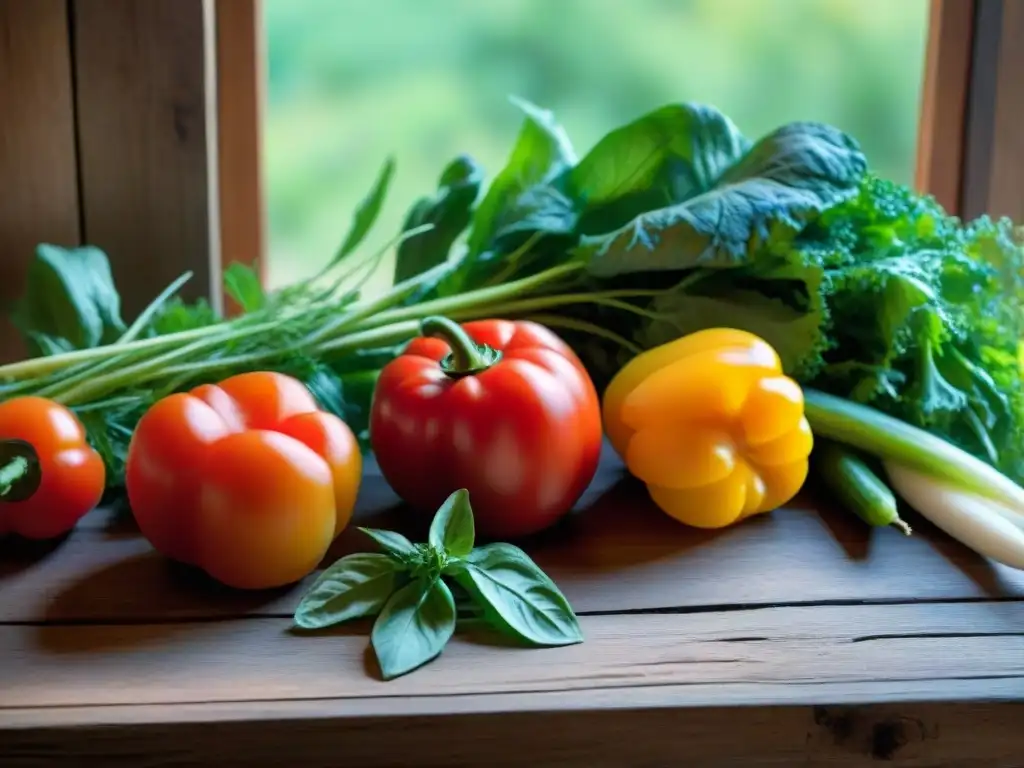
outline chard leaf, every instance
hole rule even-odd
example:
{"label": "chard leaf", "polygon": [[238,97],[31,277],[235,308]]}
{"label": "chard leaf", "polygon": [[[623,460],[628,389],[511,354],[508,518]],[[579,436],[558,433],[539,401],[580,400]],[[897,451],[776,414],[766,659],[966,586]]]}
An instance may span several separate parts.
{"label": "chard leaf", "polygon": [[397,249],[394,283],[400,283],[446,261],[452,246],[469,224],[473,205],[476,201],[483,180],[483,169],[468,157],[462,156],[452,161],[443,171],[435,194],[417,201],[407,215],[402,230],[407,231],[428,224],[433,225],[432,229],[422,232],[403,241]]}
{"label": "chard leaf", "polygon": [[[486,251],[494,237],[499,231],[522,218],[523,206],[521,199],[529,200],[528,193],[533,187],[551,182],[562,172],[576,163],[575,152],[565,131],[555,120],[553,113],[523,100],[512,100],[526,115],[516,143],[504,168],[494,179],[475,213],[467,243],[469,259],[473,259]],[[525,210],[534,210],[528,204]]]}
{"label": "chard leaf", "polygon": [[580,227],[582,234],[605,233],[623,226],[637,215],[685,201],[711,188],[724,173],[750,149],[750,143],[727,117],[714,108],[695,104],[676,104],[662,107],[606,135],[564,178],[565,191],[586,213]]}
{"label": "chard leaf", "polygon": [[67,248],[41,243],[29,268],[26,292],[15,306],[12,316],[13,322],[25,336],[34,354],[51,354],[55,352],[86,348],[114,342],[127,330],[121,316],[120,297],[115,287],[108,260],[103,251],[92,246]]}
{"label": "chard leaf", "polygon": [[677,270],[695,266],[731,266],[747,262],[762,244],[775,238],[779,229],[797,231],[815,214],[855,194],[867,163],[854,140],[833,127],[814,123],[803,122],[788,124],[759,140],[740,160],[722,172],[707,188],[674,205],[645,213],[609,235],[584,237],[576,254],[588,262],[592,273],[602,278],[642,271]]}

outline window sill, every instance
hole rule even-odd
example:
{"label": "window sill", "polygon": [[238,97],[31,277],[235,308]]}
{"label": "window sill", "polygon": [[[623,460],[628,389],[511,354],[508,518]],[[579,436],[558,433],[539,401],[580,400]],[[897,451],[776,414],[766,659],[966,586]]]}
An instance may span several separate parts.
{"label": "window sill", "polygon": [[[576,765],[663,764],[686,753],[688,766],[727,759],[752,766],[821,759],[848,766],[880,757],[930,766],[968,758],[972,765],[997,765],[1024,751],[1018,725],[1024,703],[1024,573],[986,563],[915,516],[912,538],[889,530],[870,531],[845,513],[816,511],[812,499],[721,532],[687,530],[656,511],[609,457],[573,519],[525,547],[562,588],[581,617],[586,643],[561,649],[523,650],[499,647],[485,636],[458,635],[438,660],[408,676],[385,684],[377,678],[363,625],[316,636],[292,634],[290,616],[301,589],[255,594],[231,592],[171,566],[111,512],[95,512],[60,546],[26,560],[5,553],[0,564],[0,763],[6,766],[98,765],[145,758],[145,765],[290,765],[423,765],[422,756],[449,765]],[[380,475],[368,474],[361,497],[360,524],[409,530]],[[332,559],[364,545],[352,528],[336,544]],[[527,747],[525,732],[539,740]]]}

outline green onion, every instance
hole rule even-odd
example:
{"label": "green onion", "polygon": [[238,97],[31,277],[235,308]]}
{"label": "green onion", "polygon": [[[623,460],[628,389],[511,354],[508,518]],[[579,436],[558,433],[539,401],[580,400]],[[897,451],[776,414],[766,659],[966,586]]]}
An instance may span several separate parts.
{"label": "green onion", "polygon": [[843,443],[885,460],[897,463],[981,496],[1000,502],[1024,516],[1024,489],[990,465],[943,439],[873,408],[811,389],[805,389],[805,415],[815,435]]}

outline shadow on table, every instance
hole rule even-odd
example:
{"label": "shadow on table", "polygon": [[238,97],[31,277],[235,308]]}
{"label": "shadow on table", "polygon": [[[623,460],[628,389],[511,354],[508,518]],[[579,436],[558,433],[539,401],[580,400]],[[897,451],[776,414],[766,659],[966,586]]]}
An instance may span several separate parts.
{"label": "shadow on table", "polygon": [[13,535],[0,538],[0,584],[6,578],[16,575],[27,569],[42,563],[65,544],[69,535],[50,540],[40,541],[25,539]]}

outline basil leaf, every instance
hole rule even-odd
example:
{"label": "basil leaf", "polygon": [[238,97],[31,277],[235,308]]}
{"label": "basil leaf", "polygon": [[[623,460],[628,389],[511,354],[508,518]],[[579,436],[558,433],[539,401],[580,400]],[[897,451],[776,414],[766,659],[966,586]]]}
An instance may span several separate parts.
{"label": "basil leaf", "polygon": [[374,624],[371,635],[371,642],[378,660],[383,678],[389,680],[412,671],[437,657],[453,634],[456,626],[456,611],[453,597],[447,585],[439,578],[431,580],[418,579],[395,592],[385,605]]}
{"label": "basil leaf", "polygon": [[473,549],[475,534],[473,514],[469,501],[469,495],[467,489],[460,489],[451,494],[434,516],[429,532],[428,542],[431,547],[454,557],[462,557],[468,555]]}
{"label": "basil leaf", "polygon": [[368,234],[379,215],[395,169],[395,162],[393,157],[387,157],[369,193],[357,206],[350,229],[339,249],[324,271],[331,269],[339,263],[359,246]]}
{"label": "basil leaf", "polygon": [[493,236],[516,217],[508,215],[518,198],[533,186],[552,180],[576,162],[575,152],[566,133],[551,111],[543,109],[524,100],[514,98],[513,102],[525,113],[526,118],[506,165],[493,180],[486,194],[476,210],[467,243],[468,255],[471,260],[486,251]]}
{"label": "basil leaf", "polygon": [[404,535],[392,531],[359,527],[358,529],[373,539],[385,552],[389,556],[405,564],[410,564],[421,557],[419,549]]}
{"label": "basil leaf", "polygon": [[224,271],[223,279],[225,290],[228,294],[241,308],[246,313],[255,311],[263,307],[266,297],[258,275],[253,269],[241,263],[233,262]]}
{"label": "basil leaf", "polygon": [[26,291],[14,308],[11,319],[25,337],[33,355],[93,347],[117,341],[126,330],[121,314],[120,297],[115,287],[108,260],[103,251],[91,246],[68,249],[48,244],[42,244],[37,247],[35,258],[29,266]]}
{"label": "basil leaf", "polygon": [[432,224],[431,229],[403,240],[397,249],[394,278],[394,283],[399,284],[445,262],[455,241],[469,224],[472,208],[478,196],[483,177],[483,169],[469,157],[461,156],[451,162],[443,171],[435,194],[431,197],[418,200],[407,215],[402,228],[403,233],[426,224]]}
{"label": "basil leaf", "polygon": [[484,609],[486,618],[499,629],[532,644],[542,646],[558,646],[580,643],[583,639],[582,632],[571,606],[552,580],[519,548],[507,543],[494,543],[476,549],[463,559],[452,564],[447,570],[456,580]]}
{"label": "basil leaf", "polygon": [[316,580],[301,600],[294,614],[294,621],[300,627],[307,629],[317,629],[378,613],[393,593],[399,581],[400,568],[393,559],[385,555],[374,553],[356,553],[342,558],[325,570]]}

